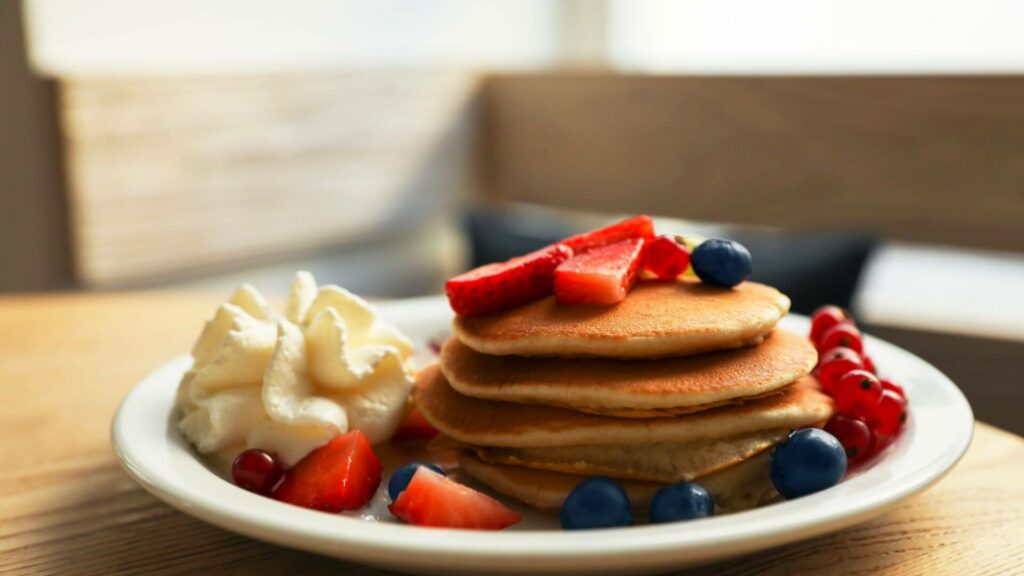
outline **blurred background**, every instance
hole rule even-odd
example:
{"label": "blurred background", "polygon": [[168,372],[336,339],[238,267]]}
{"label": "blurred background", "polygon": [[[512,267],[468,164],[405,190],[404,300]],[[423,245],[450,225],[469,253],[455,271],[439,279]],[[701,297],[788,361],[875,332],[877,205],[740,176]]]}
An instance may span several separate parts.
{"label": "blurred background", "polygon": [[980,419],[1024,434],[1024,161],[1024,4],[1011,0],[906,0],[902,2],[821,0],[491,0],[177,0],[28,0],[0,2],[0,292],[172,289],[227,291],[245,280],[272,294],[283,292],[299,267],[370,297],[401,297],[440,293],[444,278],[475,264],[498,260],[625,215],[651,213],[662,231],[735,237],[754,254],[755,277],[790,293],[796,311],[807,313],[824,302],[849,306],[870,331],[910,349],[943,369],[965,389]]}

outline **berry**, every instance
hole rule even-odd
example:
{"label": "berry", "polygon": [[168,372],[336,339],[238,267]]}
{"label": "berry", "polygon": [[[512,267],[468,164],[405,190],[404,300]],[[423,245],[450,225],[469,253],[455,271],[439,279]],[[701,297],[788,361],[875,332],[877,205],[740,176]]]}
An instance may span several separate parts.
{"label": "berry", "polygon": [[653,498],[650,505],[650,518],[653,523],[660,523],[680,521],[712,516],[714,512],[714,501],[709,493],[702,485],[691,482],[668,485],[659,489]]}
{"label": "berry", "polygon": [[791,499],[815,493],[833,486],[839,482],[847,468],[847,457],[844,447],[835,437],[821,429],[809,428],[795,431],[774,449],[770,469],[770,474],[773,485],[780,494],[787,499]]}
{"label": "berry", "polygon": [[420,440],[431,438],[437,435],[438,431],[429,423],[418,409],[413,407],[405,416],[390,439],[394,442],[402,442]]}
{"label": "berry", "polygon": [[483,266],[449,279],[445,286],[450,305],[457,314],[468,316],[486,314],[518,306],[551,294],[555,269],[572,256],[572,250],[562,244],[555,244],[537,251],[503,262]]}
{"label": "berry", "polygon": [[875,376],[866,370],[859,369],[847,372],[837,382],[834,389],[834,397],[836,409],[843,414],[864,418],[873,412],[879,401],[883,389],[881,384]]}
{"label": "berry", "polygon": [[824,430],[837,438],[843,447],[849,462],[855,462],[865,459],[873,450],[873,436],[867,425],[860,419],[836,413],[828,422]]}
{"label": "berry", "polygon": [[880,382],[884,390],[888,390],[893,392],[899,396],[903,401],[905,406],[907,404],[907,400],[905,392],[902,387],[891,380],[882,378]]}
{"label": "berry", "polygon": [[751,256],[749,252],[742,244],[729,240],[713,238],[705,241],[696,247],[692,252],[691,261],[694,269],[699,278],[706,283],[726,287],[732,287],[744,281],[751,274]]}
{"label": "berry", "polygon": [[361,508],[367,503],[377,489],[381,479],[381,465],[365,435],[358,429],[336,437],[325,445],[313,451],[287,472],[283,481],[274,492],[274,497],[281,501],[304,507],[331,512]]}
{"label": "berry", "polygon": [[404,466],[393,473],[388,484],[388,494],[392,501],[396,501],[399,496],[408,486],[415,472],[421,467],[425,467],[430,469],[441,475],[445,475],[444,469],[434,464],[414,462]]}
{"label": "berry", "polygon": [[867,419],[867,424],[876,434],[891,435],[899,431],[906,419],[906,409],[903,398],[891,390],[884,390],[873,412]]}
{"label": "berry", "polygon": [[875,365],[871,357],[866,354],[861,354],[861,357],[864,369],[872,373],[873,374],[877,375],[877,370]]}
{"label": "berry", "polygon": [[559,304],[572,304],[611,305],[623,300],[635,284],[646,247],[646,241],[641,238],[624,241],[594,249],[584,254],[576,256],[560,265],[555,272],[554,289]]}
{"label": "berry", "polygon": [[587,529],[626,526],[632,522],[632,510],[628,496],[619,483],[607,477],[590,477],[581,482],[567,497],[563,503],[560,512],[562,526],[566,529]]}
{"label": "berry", "polygon": [[848,348],[838,347],[821,354],[819,361],[819,371],[818,378],[824,391],[829,394],[833,394],[838,380],[846,373],[863,367],[860,356],[854,351]]}
{"label": "berry", "polygon": [[249,449],[240,453],[233,462],[232,469],[232,478],[236,485],[250,491],[263,495],[269,495],[280,480],[283,474],[281,465],[274,454],[260,449]]}
{"label": "berry", "polygon": [[520,515],[489,496],[458,483],[429,468],[420,466],[416,469],[407,487],[388,508],[393,514],[407,523],[419,526],[467,529],[500,530],[521,521]]}
{"label": "berry", "polygon": [[872,431],[873,442],[872,453],[875,454],[882,452],[884,450],[895,441],[897,434],[884,434]]}
{"label": "berry", "polygon": [[844,309],[840,307],[832,305],[827,305],[818,308],[813,314],[811,320],[811,328],[809,338],[816,346],[825,332],[836,325],[845,322],[850,322],[851,318],[848,312]]}
{"label": "berry", "polygon": [[847,323],[840,323],[827,330],[822,336],[818,346],[818,350],[828,350],[837,347],[841,347],[850,348],[860,355],[863,351],[862,334],[853,324]]}
{"label": "berry", "polygon": [[652,240],[648,249],[644,264],[645,269],[649,270],[663,280],[672,280],[683,274],[690,264],[690,251],[684,239],[678,236],[662,235]]}
{"label": "berry", "polygon": [[574,255],[582,254],[590,250],[629,239],[643,238],[650,241],[654,236],[654,225],[651,217],[640,215],[606,227],[567,238],[560,243],[571,249]]}

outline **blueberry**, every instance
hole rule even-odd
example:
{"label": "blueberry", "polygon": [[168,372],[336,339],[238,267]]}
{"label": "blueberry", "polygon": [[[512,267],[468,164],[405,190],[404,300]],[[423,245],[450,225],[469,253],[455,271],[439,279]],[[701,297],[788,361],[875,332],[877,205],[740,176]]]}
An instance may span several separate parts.
{"label": "blueberry", "polygon": [[702,485],[691,482],[668,485],[658,490],[650,504],[650,520],[655,523],[673,522],[706,517],[713,515],[714,511],[714,502],[710,494]]}
{"label": "blueberry", "polygon": [[728,287],[734,286],[745,280],[751,273],[752,266],[750,253],[742,244],[729,240],[714,238],[703,242],[694,249],[691,256],[691,264],[695,272],[704,283]]}
{"label": "blueberry", "polygon": [[437,465],[417,462],[412,462],[404,466],[393,473],[388,483],[388,493],[392,501],[396,501],[399,496],[408,486],[417,469],[422,466],[430,469],[442,475],[445,475],[444,470]]}
{"label": "blueberry", "polygon": [[632,521],[632,511],[630,502],[626,493],[619,483],[609,478],[601,477],[591,477],[580,483],[567,497],[561,508],[560,515],[563,528],[568,530],[613,527],[629,525]]}
{"label": "blueberry", "polygon": [[823,430],[815,428],[809,428],[792,432],[787,439],[777,446],[772,455],[770,473],[772,482],[778,492],[788,500],[814,493],[836,485],[841,479],[847,468],[847,458],[844,448],[834,436]]}

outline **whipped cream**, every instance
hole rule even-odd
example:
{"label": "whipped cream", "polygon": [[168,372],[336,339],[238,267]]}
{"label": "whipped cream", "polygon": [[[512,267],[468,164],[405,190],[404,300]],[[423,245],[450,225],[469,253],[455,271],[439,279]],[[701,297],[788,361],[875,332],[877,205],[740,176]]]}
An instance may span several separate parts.
{"label": "whipped cream", "polygon": [[299,272],[293,284],[284,316],[275,314],[262,296],[248,284],[237,289],[206,324],[192,350],[194,365],[183,377],[176,397],[182,416],[177,426],[201,454],[213,454],[224,463],[246,448],[259,448],[275,452],[287,468],[337,435],[353,429],[362,429],[372,444],[388,439],[402,418],[412,386],[411,343],[397,329],[381,321],[373,307],[354,294],[334,285],[318,287],[311,273]]}

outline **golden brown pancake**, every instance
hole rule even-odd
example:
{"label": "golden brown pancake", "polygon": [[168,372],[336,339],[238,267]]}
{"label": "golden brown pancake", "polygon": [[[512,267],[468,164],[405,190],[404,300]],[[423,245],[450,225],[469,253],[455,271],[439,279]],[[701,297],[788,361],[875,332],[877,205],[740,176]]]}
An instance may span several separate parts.
{"label": "golden brown pancake", "polygon": [[[461,469],[495,491],[541,509],[554,510],[560,507],[569,494],[586,476],[507,465],[485,463],[470,453],[460,452],[458,458]],[[766,452],[697,480],[714,496],[717,512],[732,512],[751,508],[779,497],[771,483],[768,468],[770,460]],[[627,492],[634,509],[641,512],[647,510],[652,497],[664,484],[626,480],[619,482]]]}
{"label": "golden brown pancake", "polygon": [[453,323],[454,333],[463,344],[481,353],[496,355],[578,357],[595,356],[618,358],[653,358],[689,355],[758,344],[768,335],[790,308],[790,300],[776,289],[753,282],[745,282],[731,289],[713,286],[685,277],[673,282],[644,281],[638,284],[625,300],[613,306],[574,306],[557,304],[553,296],[519,307],[488,315],[471,317],[457,316]]}
{"label": "golden brown pancake", "polygon": [[579,446],[536,448],[500,448],[478,447],[474,449],[476,456],[487,463],[508,464],[539,469],[585,475],[602,475],[616,478],[670,483],[688,481],[734,465],[774,446],[788,436],[788,429],[758,432],[724,439],[696,441],[683,444],[663,443],[639,446]]}
{"label": "golden brown pancake", "polygon": [[736,405],[729,405],[683,416],[647,419],[625,419],[584,413],[551,406],[527,405],[474,398],[458,394],[448,383],[436,363],[420,372],[414,392],[415,401],[425,418],[441,432],[460,442],[476,446],[532,447],[602,445],[642,445],[661,442],[682,443],[706,439],[726,438],[759,431],[803,427],[826,419],[832,414],[832,401],[818,390],[817,382],[811,377],[805,377],[782,389],[782,393]]}
{"label": "golden brown pancake", "polygon": [[759,346],[686,357],[643,361],[600,358],[565,359],[485,355],[475,351],[454,338],[449,339],[441,351],[440,364],[444,375],[453,388],[464,395],[485,399],[558,406],[599,414],[643,418],[686,413],[707,409],[734,399],[762,395],[776,390],[809,373],[817,361],[817,352],[806,338],[781,329],[775,331]]}

